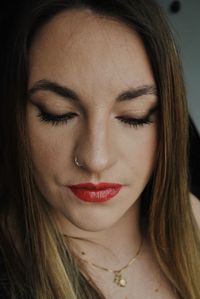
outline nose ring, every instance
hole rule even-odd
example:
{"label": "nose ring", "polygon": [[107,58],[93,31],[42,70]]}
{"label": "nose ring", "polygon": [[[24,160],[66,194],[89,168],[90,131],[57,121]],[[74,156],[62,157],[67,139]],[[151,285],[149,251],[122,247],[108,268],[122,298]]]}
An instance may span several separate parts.
{"label": "nose ring", "polygon": [[79,163],[76,156],[75,157],[75,164],[79,167],[83,166],[83,165]]}

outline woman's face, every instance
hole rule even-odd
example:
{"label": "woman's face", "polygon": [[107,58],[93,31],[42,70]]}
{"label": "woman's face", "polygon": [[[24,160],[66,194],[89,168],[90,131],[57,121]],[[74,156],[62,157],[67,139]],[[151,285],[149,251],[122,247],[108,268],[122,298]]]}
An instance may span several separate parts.
{"label": "woman's face", "polygon": [[[113,20],[96,16],[88,10],[74,10],[63,12],[55,17],[47,24],[43,26],[35,36],[31,47],[30,56],[29,96],[27,106],[27,122],[36,182],[42,194],[60,219],[64,219],[73,226],[86,231],[99,231],[112,226],[137,202],[150,177],[155,164],[157,143],[157,112],[153,112],[148,116],[151,109],[157,107],[158,102],[155,83],[150,64],[142,42],[139,36],[125,25]],[[119,183],[123,185],[121,190],[114,198],[102,203],[88,203],[77,198],[67,186],[86,182],[108,182]],[[52,122],[48,114],[63,115],[71,112],[72,117],[66,121],[66,116],[59,122]],[[78,167],[74,161],[75,154],[84,167]],[[133,124],[126,123],[127,119],[138,119],[143,121],[137,122],[133,120]],[[73,91],[73,95],[68,92],[67,88]]]}

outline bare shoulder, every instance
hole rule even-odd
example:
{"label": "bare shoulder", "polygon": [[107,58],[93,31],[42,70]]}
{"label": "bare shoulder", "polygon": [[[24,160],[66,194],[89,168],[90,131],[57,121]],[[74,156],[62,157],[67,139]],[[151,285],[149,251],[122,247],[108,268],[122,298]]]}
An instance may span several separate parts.
{"label": "bare shoulder", "polygon": [[190,193],[189,196],[190,196],[191,204],[194,216],[195,216],[197,223],[199,226],[200,229],[200,201],[194,194]]}

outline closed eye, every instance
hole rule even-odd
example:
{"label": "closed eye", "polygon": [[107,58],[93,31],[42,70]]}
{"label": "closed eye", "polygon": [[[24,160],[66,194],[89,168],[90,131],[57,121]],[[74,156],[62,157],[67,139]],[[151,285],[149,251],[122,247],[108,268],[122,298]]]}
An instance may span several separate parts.
{"label": "closed eye", "polygon": [[[70,112],[65,114],[57,115],[49,113],[40,109],[40,111],[38,115],[37,113],[37,117],[39,117],[40,121],[48,123],[51,123],[51,125],[56,126],[66,124],[72,119],[77,116],[77,114],[73,112]],[[146,116],[142,118],[121,117],[115,117],[118,119],[123,123],[126,125],[128,125],[131,127],[141,127],[145,125],[153,123],[153,122],[150,118],[154,111],[155,112],[157,109],[157,107],[153,108],[155,109],[151,109],[147,116]]]}
{"label": "closed eye", "polygon": [[60,115],[56,115],[40,110],[40,113],[36,116],[39,117],[40,121],[48,123],[50,123],[54,126],[65,124],[67,124],[69,120],[74,118],[77,114],[72,112]]}
{"label": "closed eye", "polygon": [[139,118],[124,118],[118,117],[116,118],[121,120],[121,122],[122,122],[129,125],[131,127],[133,127],[144,126],[144,125],[153,123],[152,119],[151,121],[150,118],[151,117]]}
{"label": "closed eye", "polygon": [[120,119],[123,123],[127,124],[131,127],[135,127],[135,128],[139,127],[143,127],[145,125],[153,123],[155,121],[152,121],[152,115],[158,111],[160,106],[158,102],[154,107],[152,107],[146,115],[147,116],[145,116],[141,118],[123,117],[117,117],[117,119]]}

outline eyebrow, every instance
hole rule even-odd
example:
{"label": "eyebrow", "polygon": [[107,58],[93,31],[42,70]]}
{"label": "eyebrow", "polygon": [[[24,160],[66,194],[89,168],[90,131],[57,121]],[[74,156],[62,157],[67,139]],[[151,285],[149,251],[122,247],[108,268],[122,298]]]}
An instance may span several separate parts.
{"label": "eyebrow", "polygon": [[[33,85],[28,91],[28,96],[30,96],[36,92],[41,91],[50,91],[62,97],[63,97],[73,103],[79,103],[81,102],[80,97],[77,93],[68,87],[64,86],[52,81],[46,80],[42,80],[36,81]],[[143,95],[147,95],[151,94],[157,96],[158,92],[156,87],[153,83],[152,85],[145,85],[139,86],[135,88],[131,88],[123,92],[117,96],[116,101],[116,102],[120,102],[129,101],[137,98]]]}

